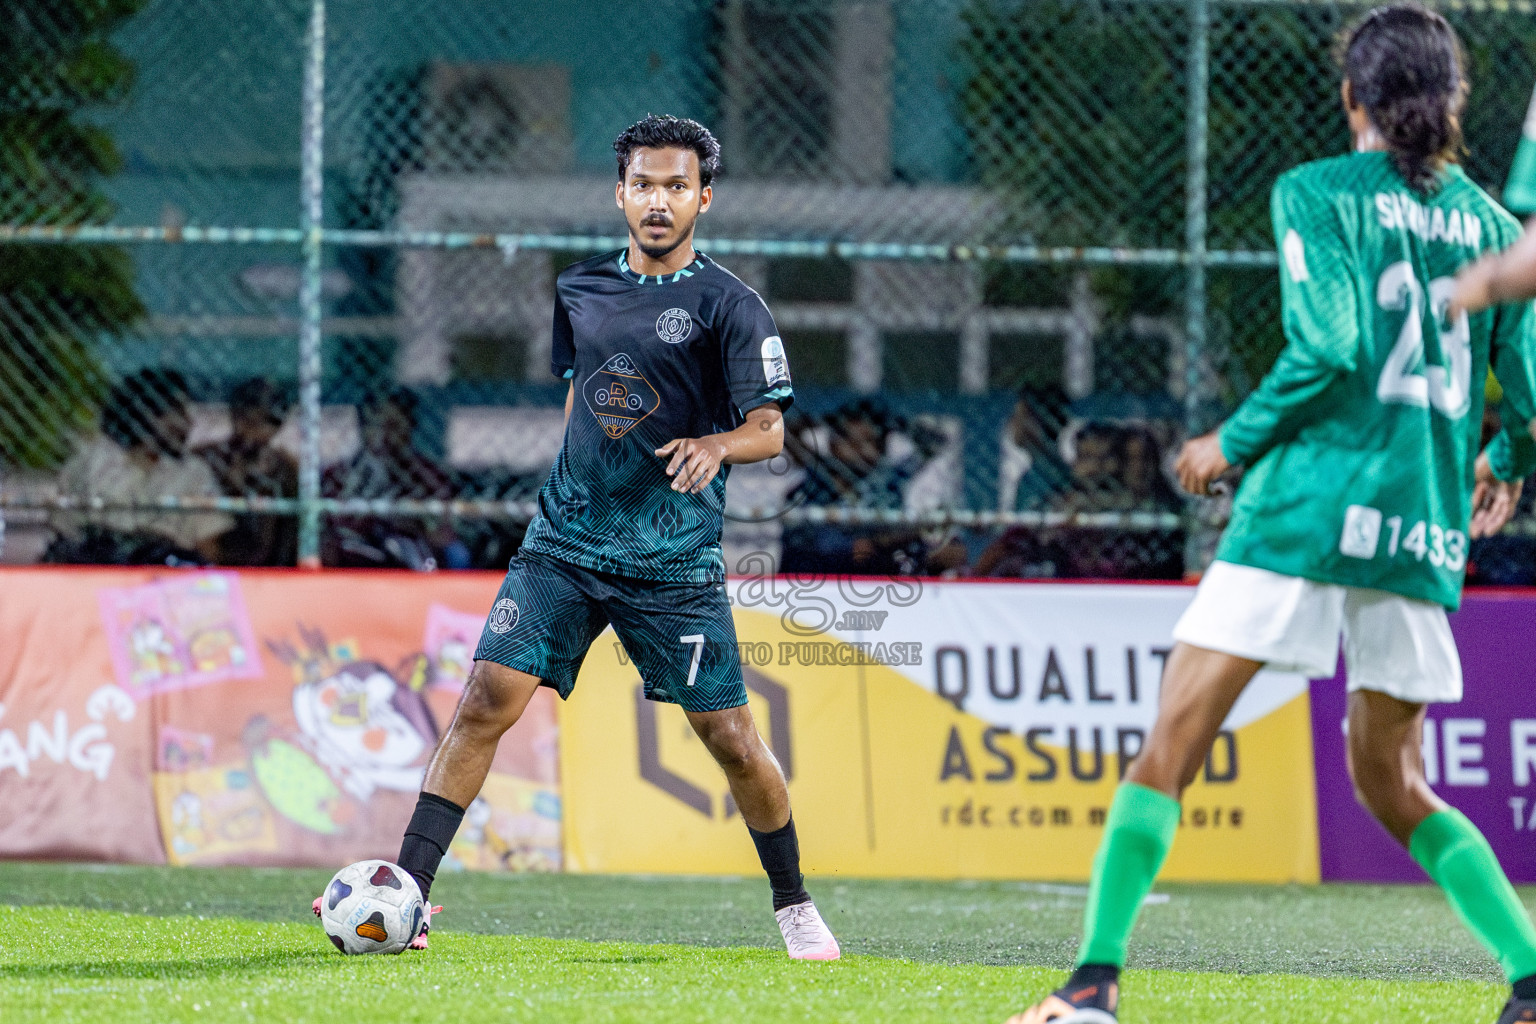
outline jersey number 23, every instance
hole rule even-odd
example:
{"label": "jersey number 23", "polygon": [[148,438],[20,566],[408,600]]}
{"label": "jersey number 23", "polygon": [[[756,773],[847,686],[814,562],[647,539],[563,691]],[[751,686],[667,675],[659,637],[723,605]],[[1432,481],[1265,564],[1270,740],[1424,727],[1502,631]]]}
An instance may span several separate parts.
{"label": "jersey number 23", "polygon": [[1426,365],[1424,347],[1424,314],[1425,290],[1408,261],[1391,264],[1379,279],[1376,294],[1378,305],[1387,312],[1407,312],[1397,341],[1381,370],[1376,393],[1380,402],[1432,408],[1451,419],[1464,417],[1470,409],[1472,368],[1469,318],[1463,312],[1452,323],[1446,324],[1446,316],[1454,288],[1454,279],[1446,276],[1429,282],[1428,295],[1430,310],[1437,325],[1443,354],[1449,365]]}

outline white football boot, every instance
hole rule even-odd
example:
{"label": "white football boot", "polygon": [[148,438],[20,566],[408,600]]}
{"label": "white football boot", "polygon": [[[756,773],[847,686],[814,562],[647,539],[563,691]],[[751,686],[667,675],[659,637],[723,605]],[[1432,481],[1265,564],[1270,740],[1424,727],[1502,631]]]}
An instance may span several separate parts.
{"label": "white football boot", "polygon": [[781,930],[790,957],[799,960],[837,960],[840,956],[839,945],[812,902],[807,902],[777,910],[775,915]]}

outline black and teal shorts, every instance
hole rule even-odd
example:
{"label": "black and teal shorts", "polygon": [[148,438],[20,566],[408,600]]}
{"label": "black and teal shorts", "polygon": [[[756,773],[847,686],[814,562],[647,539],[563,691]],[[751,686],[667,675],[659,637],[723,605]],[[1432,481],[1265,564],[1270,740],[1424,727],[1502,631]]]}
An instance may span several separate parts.
{"label": "black and teal shorts", "polygon": [[747,704],[731,608],[723,584],[663,582],[613,575],[523,551],[512,561],[482,633],[474,656],[533,675],[568,699],[587,651],[610,623],[624,651],[641,676],[647,699],[678,704],[688,711],[715,711]]}

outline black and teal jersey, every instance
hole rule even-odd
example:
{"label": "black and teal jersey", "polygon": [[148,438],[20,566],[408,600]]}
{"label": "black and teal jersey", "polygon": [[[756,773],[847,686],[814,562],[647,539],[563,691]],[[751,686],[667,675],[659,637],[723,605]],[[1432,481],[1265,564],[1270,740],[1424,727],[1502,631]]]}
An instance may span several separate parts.
{"label": "black and teal jersey", "polygon": [[787,408],[793,398],[785,350],[771,315],[757,293],[702,253],[686,268],[665,277],[636,275],[620,250],[567,267],[557,278],[551,370],[574,384],[574,399],[561,450],[539,497],[539,510],[524,539],[525,550],[598,571],[665,582],[717,582],[724,576],[720,547],[727,465],[703,492],[688,495],[672,490],[664,460],[653,453],[672,439],[706,436],[739,427],[748,411],[773,401]]}

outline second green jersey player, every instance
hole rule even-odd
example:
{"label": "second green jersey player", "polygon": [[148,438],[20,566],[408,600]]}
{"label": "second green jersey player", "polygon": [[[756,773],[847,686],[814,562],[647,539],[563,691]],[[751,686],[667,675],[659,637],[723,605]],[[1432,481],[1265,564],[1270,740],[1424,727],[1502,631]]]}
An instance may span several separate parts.
{"label": "second green jersey player", "polygon": [[1536,94],[1533,94],[1514,162],[1503,196],[1503,204],[1512,212],[1524,215],[1536,214]]}
{"label": "second green jersey player", "polygon": [[[1501,303],[1528,300],[1536,296],[1536,231],[1531,231],[1513,247],[1501,253],[1489,255],[1459,276],[1453,302],[1455,308],[1475,313]],[[1536,216],[1536,94],[1533,94],[1514,162],[1504,192],[1504,204],[1513,213]]]}
{"label": "second green jersey player", "polygon": [[[1402,2],[1367,13],[1346,38],[1342,93],[1356,152],[1296,168],[1277,182],[1272,200],[1287,345],[1265,380],[1218,432],[1188,442],[1177,466],[1184,488],[1200,495],[1231,465],[1247,466],[1217,558],[1175,630],[1152,733],[1116,793],[1093,869],[1078,967],[1063,987],[1016,1019],[1013,1024],[1113,1024],[1130,930],[1175,837],[1182,793],[1198,775],[1218,731],[1248,683],[1265,666],[1325,677],[1334,673],[1342,633],[1349,688],[1348,767],[1362,803],[1443,888],[1460,918],[1500,961],[1513,989],[1498,1024],[1536,1020],[1536,931],[1480,831],[1435,794],[1424,777],[1420,746],[1426,704],[1461,699],[1462,671],[1445,612],[1459,604],[1470,537],[1499,529],[1512,513],[1522,478],[1535,469],[1536,313],[1529,304],[1497,306],[1471,316],[1451,309],[1457,271],[1516,241],[1520,225],[1455,167],[1466,88],[1460,42],[1442,15]],[[1484,379],[1491,362],[1504,388],[1508,429],[1478,454]]]}

